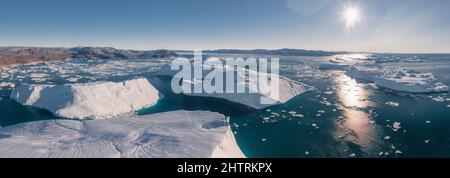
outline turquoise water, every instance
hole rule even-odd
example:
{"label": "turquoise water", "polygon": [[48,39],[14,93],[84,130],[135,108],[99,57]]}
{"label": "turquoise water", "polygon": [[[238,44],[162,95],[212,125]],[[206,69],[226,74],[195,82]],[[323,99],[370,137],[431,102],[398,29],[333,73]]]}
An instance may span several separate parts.
{"label": "turquoise water", "polygon": [[[203,98],[166,94],[166,98],[153,107],[138,111],[139,115],[183,109],[192,110],[203,110],[217,112],[230,116],[232,129],[241,148],[248,157],[450,157],[450,103],[448,93],[412,95],[393,92],[378,88],[372,84],[356,81],[348,77],[341,71],[323,71],[316,69],[319,64],[328,61],[329,57],[281,57],[281,74],[291,79],[314,86],[317,90],[298,96],[285,104],[258,111],[220,99]],[[1,91],[0,96],[0,125],[5,126],[30,121],[57,118],[45,111],[19,105],[7,97],[9,91]],[[417,63],[395,62],[378,64],[383,66],[398,67],[433,73],[437,79],[450,86],[450,55],[428,56],[418,56],[424,61]],[[387,101],[399,103],[398,107],[387,105]],[[150,77],[151,73],[132,74]],[[413,55],[403,55],[402,57],[409,57]],[[400,128],[394,126],[400,124]]]}

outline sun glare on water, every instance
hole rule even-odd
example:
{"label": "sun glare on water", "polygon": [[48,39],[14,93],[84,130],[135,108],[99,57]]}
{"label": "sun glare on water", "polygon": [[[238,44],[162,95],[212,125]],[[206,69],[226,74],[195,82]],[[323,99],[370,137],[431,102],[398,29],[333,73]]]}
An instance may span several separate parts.
{"label": "sun glare on water", "polygon": [[360,10],[358,7],[354,6],[347,6],[349,7],[344,7],[344,18],[346,22],[345,28],[348,33],[354,25],[358,22],[361,21],[361,17]]}

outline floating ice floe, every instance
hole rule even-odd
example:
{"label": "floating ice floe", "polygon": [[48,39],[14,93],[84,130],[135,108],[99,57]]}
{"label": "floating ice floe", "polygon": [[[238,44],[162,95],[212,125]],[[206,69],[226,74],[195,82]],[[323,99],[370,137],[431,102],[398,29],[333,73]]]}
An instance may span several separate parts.
{"label": "floating ice floe", "polygon": [[0,89],[3,88],[14,88],[15,86],[15,84],[10,82],[0,82]]}
{"label": "floating ice floe", "polygon": [[346,74],[351,77],[356,79],[368,81],[373,82],[378,86],[384,88],[396,91],[412,93],[421,93],[440,92],[444,92],[449,90],[448,86],[447,86],[441,82],[438,82],[431,73],[420,73],[416,71],[410,70],[404,70],[396,68],[389,68],[387,69],[379,67],[371,67],[352,66],[347,69]]}
{"label": "floating ice floe", "polygon": [[161,113],[137,117],[121,117],[105,120],[86,120],[82,121],[70,120],[53,120],[25,123],[0,129],[0,157],[34,157],[39,158],[43,157],[58,158],[64,157],[75,158],[108,158],[112,157],[167,158],[207,158],[211,157],[228,158],[238,158],[245,157],[239,148],[229,128],[225,126],[224,118],[221,114],[203,111],[172,111],[174,112]]}
{"label": "floating ice floe", "polygon": [[11,94],[11,98],[20,103],[25,105],[29,105],[48,110],[58,116],[66,118],[76,118],[83,119],[87,118],[94,119],[101,119],[132,112],[154,104],[163,96],[144,78],[140,78],[121,82],[99,82],[83,84],[49,85],[21,85],[13,89]]}
{"label": "floating ice floe", "polygon": [[395,131],[399,131],[397,130],[401,129],[401,123],[399,122],[394,122],[393,125],[393,130]]}
{"label": "floating ice floe", "polygon": [[399,103],[390,101],[391,102],[387,102],[386,105],[393,107],[398,107],[401,105]]}
{"label": "floating ice floe", "polygon": [[[248,91],[244,93],[239,93],[235,92],[231,93],[208,93],[204,92],[198,93],[193,92],[189,93],[184,93],[185,95],[205,97],[210,97],[219,98],[242,104],[257,109],[262,109],[271,106],[285,103],[294,97],[314,89],[313,87],[299,82],[294,81],[278,75],[259,72],[243,68],[236,68],[226,65],[223,67],[218,67],[215,69],[224,72],[223,76],[226,76],[226,72],[234,71],[236,75],[234,76],[233,84],[236,88],[243,87]],[[279,79],[279,87],[274,87],[279,89],[279,96],[273,96],[268,93],[262,93],[260,89],[262,86],[264,89],[264,85],[258,82],[258,80],[253,80],[261,77],[268,78],[268,81],[272,81],[275,77]],[[206,81],[205,77],[211,72],[206,70],[202,72],[201,78],[183,79],[183,83],[191,85],[192,89],[196,85],[203,85],[202,81]],[[174,77],[180,70],[171,70],[171,65],[165,65],[158,73],[159,76],[165,76]],[[261,102],[262,97],[266,99],[275,104],[265,104]],[[225,82],[224,87],[226,88],[227,82]],[[192,71],[194,71],[194,66],[192,66]],[[270,92],[270,88],[265,88],[264,90],[268,89]]]}

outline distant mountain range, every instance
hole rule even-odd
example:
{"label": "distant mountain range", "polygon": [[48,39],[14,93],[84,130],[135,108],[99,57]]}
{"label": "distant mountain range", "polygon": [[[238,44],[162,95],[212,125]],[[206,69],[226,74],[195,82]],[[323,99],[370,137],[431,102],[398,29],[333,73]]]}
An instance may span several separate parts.
{"label": "distant mountain range", "polygon": [[[179,56],[175,51],[167,50],[152,50],[146,51],[128,50],[124,50],[107,47],[85,47],[63,48],[25,47],[0,47],[0,67],[3,66],[41,62],[73,58],[84,59],[134,59],[174,57]],[[232,49],[221,49],[219,50],[207,50],[202,52],[207,53],[234,54],[251,54],[268,55],[291,56],[327,56],[345,53],[349,52],[335,52],[316,50],[290,49],[267,50],[267,49],[244,50]],[[177,51],[180,52],[193,52],[191,51]]]}
{"label": "distant mountain range", "polygon": [[294,49],[291,49],[285,48],[283,49],[272,50],[262,49],[246,50],[230,49],[210,50],[202,51],[205,53],[210,53],[231,54],[252,54],[269,55],[290,56],[329,56],[338,54],[349,53],[347,52],[342,51],[334,52],[330,51],[314,50]]}
{"label": "distant mountain range", "polygon": [[123,50],[107,47],[86,47],[64,48],[52,48],[30,47],[0,47],[0,66],[4,66],[20,64],[25,64],[29,63],[50,61],[57,60],[61,60],[70,58],[91,59],[121,59],[144,58],[157,58],[179,56],[175,52],[167,50],[135,51],[137,50]]}

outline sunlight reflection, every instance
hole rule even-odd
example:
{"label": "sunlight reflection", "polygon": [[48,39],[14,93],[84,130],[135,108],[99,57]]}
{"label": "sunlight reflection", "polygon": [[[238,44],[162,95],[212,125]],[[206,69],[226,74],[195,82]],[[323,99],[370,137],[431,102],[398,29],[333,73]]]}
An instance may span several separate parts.
{"label": "sunlight reflection", "polygon": [[337,92],[338,99],[340,100],[345,107],[352,107],[365,108],[372,105],[372,103],[371,102],[367,100],[370,93],[364,90],[364,88],[353,79],[345,75],[341,75],[336,78],[335,82],[339,88]]}
{"label": "sunlight reflection", "polygon": [[342,111],[342,115],[343,119],[339,124],[337,129],[336,134],[343,139],[359,145],[363,151],[366,149],[371,149],[378,143],[380,139],[377,133],[377,127],[373,122],[370,115],[366,112],[361,110],[373,105],[367,98],[372,94],[365,90],[361,84],[359,84],[354,80],[345,75],[341,75],[336,78],[335,82],[338,87],[336,92],[338,99],[342,105],[339,109]]}

